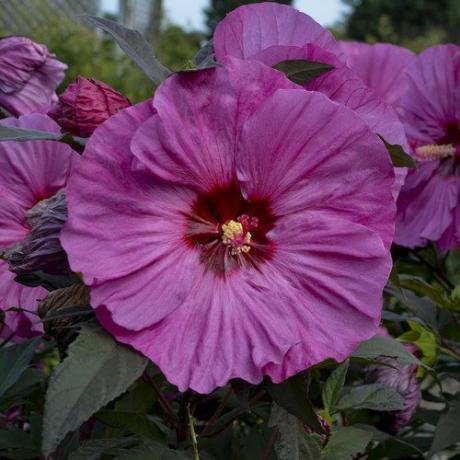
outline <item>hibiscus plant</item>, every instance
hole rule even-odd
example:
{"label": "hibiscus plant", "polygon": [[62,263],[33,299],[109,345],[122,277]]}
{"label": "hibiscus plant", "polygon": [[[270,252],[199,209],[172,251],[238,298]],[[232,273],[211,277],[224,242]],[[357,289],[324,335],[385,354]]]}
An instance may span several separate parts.
{"label": "hibiscus plant", "polygon": [[46,47],[24,37],[0,38],[0,378],[0,458],[84,460],[88,459],[317,460],[460,458],[460,434],[460,180],[460,47],[446,43],[417,54],[394,45],[341,42],[308,16],[288,6],[263,1],[238,8],[217,25],[214,35],[186,69],[173,73],[155,58],[152,48],[139,33],[106,19],[87,17],[89,23],[107,32],[152,81],[151,98],[134,105],[121,93],[88,75],[79,77],[58,95],[66,68]]}

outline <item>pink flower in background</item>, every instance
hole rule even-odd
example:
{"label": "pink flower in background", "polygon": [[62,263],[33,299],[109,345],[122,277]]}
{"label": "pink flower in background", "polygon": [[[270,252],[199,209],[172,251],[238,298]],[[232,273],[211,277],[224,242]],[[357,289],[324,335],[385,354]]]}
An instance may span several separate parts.
{"label": "pink flower in background", "polygon": [[[414,413],[421,401],[422,397],[422,393],[420,383],[417,377],[417,370],[418,366],[415,364],[401,364],[395,359],[388,357],[380,357],[377,361],[381,362],[382,366],[377,364],[369,366],[365,369],[366,383],[379,383],[390,387],[396,390],[403,398],[403,407],[399,410],[394,411],[382,412],[380,414],[382,420],[380,424],[382,429],[392,433],[396,433],[402,428],[408,424]],[[414,344],[406,344],[405,349],[415,355],[417,355],[418,349]],[[387,329],[383,325],[379,329],[378,335],[385,337],[391,337]]]}
{"label": "pink flower in background", "polygon": [[440,248],[446,250],[460,246],[459,157],[460,151],[460,47],[453,45],[440,45],[428,49],[421,53],[408,69],[408,88],[400,104],[402,118],[414,156],[418,161],[418,167],[410,171],[398,200],[398,210],[395,243],[412,248],[425,245],[429,241],[437,241]]}
{"label": "pink flower in background", "polygon": [[213,39],[213,45],[217,60],[221,60],[228,55],[243,59],[254,59],[257,54],[264,50],[273,46],[289,46],[302,47],[307,44],[311,43],[337,55],[343,54],[339,44],[335,39],[331,32],[324,28],[309,16],[289,6],[270,2],[265,2],[241,6],[230,13],[217,25]]}
{"label": "pink flower in background", "polygon": [[365,82],[368,87],[372,88],[379,97],[387,103],[394,106],[400,99],[407,87],[407,79],[405,75],[405,69],[415,60],[416,56],[412,51],[395,45],[382,43],[371,45],[365,43],[353,42],[347,42],[341,41],[340,45],[346,56],[346,64]]}
{"label": "pink flower in background", "polygon": [[130,101],[123,95],[104,83],[97,80],[78,77],[74,83],[70,84],[59,98],[59,103],[48,113],[65,131],[77,136],[84,137],[89,137],[97,126],[119,111],[131,105]]}
{"label": "pink flower in background", "polygon": [[395,433],[408,424],[414,413],[421,401],[422,395],[420,384],[416,376],[417,370],[417,366],[412,364],[408,365],[401,365],[396,359],[382,357],[377,360],[383,365],[373,365],[366,368],[366,382],[383,384],[396,390],[403,397],[403,406],[400,410],[385,412],[381,412],[382,421],[381,425],[383,430]]}
{"label": "pink flower in background", "polygon": [[60,237],[73,270],[82,273],[86,284],[91,285],[91,301],[103,326],[118,340],[132,346],[156,363],[181,392],[189,387],[204,394],[236,377],[255,383],[268,374],[276,383],[326,358],[343,360],[359,343],[377,333],[384,287],[392,264],[389,249],[393,236],[394,202],[390,191],[395,175],[384,146],[354,112],[319,93],[303,91],[279,73],[258,62],[224,58],[222,67],[172,76],[158,88],[154,100],[126,109],[108,120],[94,132],[67,188],[69,218]]}
{"label": "pink flower in background", "polygon": [[[401,145],[405,150],[409,151],[404,129],[394,109],[387,104],[352,70],[345,63],[345,57],[339,44],[327,30],[323,28],[308,16],[290,7],[273,3],[262,3],[239,7],[231,13],[217,26],[213,42],[216,58],[218,62],[228,55],[246,59],[257,60],[271,67],[285,60],[303,60],[333,65],[333,69],[303,85],[306,90],[321,92],[334,101],[344,105],[355,111],[373,131],[386,139],[388,143]],[[393,187],[393,192],[396,197],[407,173],[405,168],[396,168],[396,181]]]}
{"label": "pink flower in background", "polygon": [[38,44],[27,38],[14,36],[0,39],[0,107],[4,108],[14,116],[35,112],[47,112],[53,103],[57,101],[56,88],[63,80],[67,66],[57,60],[55,55],[49,52],[44,45]]}
{"label": "pink flower in background", "polygon": [[[29,219],[37,205],[65,187],[73,164],[80,157],[66,144],[49,141],[29,141],[25,142],[0,142],[0,250],[7,253],[15,248],[25,240],[31,228]],[[14,282],[14,274],[9,271],[6,262],[0,260],[0,309],[6,313],[6,325],[19,336],[26,337],[41,330],[41,325],[37,324],[38,318],[32,313],[7,311],[13,307],[34,311],[37,306],[36,300],[44,297],[47,291],[41,288],[30,288]],[[59,132],[59,127],[46,115],[32,114],[23,116],[18,119],[10,118],[2,120],[0,124],[50,132]]]}

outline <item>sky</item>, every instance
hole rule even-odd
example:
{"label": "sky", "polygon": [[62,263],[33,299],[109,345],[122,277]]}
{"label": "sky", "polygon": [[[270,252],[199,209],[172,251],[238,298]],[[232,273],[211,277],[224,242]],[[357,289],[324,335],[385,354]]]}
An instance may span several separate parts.
{"label": "sky", "polygon": [[[208,0],[163,0],[164,8],[168,18],[171,22],[179,25],[187,29],[196,29],[200,30],[205,29],[203,10],[208,4]],[[323,26],[330,26],[340,19],[343,13],[346,9],[340,0],[294,0],[294,6],[298,9],[310,15]],[[104,11],[117,12],[118,0],[102,0],[103,7]]]}

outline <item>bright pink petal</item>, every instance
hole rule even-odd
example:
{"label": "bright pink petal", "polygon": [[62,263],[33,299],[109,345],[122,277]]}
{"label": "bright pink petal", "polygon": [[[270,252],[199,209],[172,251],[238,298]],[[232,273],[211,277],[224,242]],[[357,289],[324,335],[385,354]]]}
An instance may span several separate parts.
{"label": "bright pink petal", "polygon": [[282,215],[309,208],[328,209],[349,220],[366,226],[379,234],[388,248],[393,238],[394,204],[391,189],[394,179],[393,169],[384,146],[369,130],[356,114],[342,105],[333,103],[322,94],[297,90],[278,90],[247,123],[243,131],[237,159],[238,180],[247,196],[268,196],[273,201],[276,215]]}
{"label": "bright pink petal", "polygon": [[358,344],[376,334],[380,320],[382,301],[382,292],[388,278],[392,265],[390,253],[384,247],[379,235],[364,226],[345,220],[334,213],[313,209],[284,218],[271,234],[279,249],[273,263],[279,266],[284,274],[295,286],[297,291],[296,308],[289,308],[290,319],[295,318],[295,328],[291,333],[303,337],[303,341],[291,348],[281,365],[268,365],[264,370],[275,382],[279,382],[304,369],[329,358],[341,361],[351,354]]}
{"label": "bright pink petal", "polygon": [[405,70],[415,59],[416,55],[411,51],[395,45],[381,43],[373,45],[369,45],[364,43],[350,42],[340,42],[340,45],[346,56],[346,64],[357,73],[360,78],[382,98],[388,104],[393,105],[400,100],[407,87],[407,81],[404,74]]}
{"label": "bright pink petal", "polygon": [[49,53],[45,45],[39,45],[24,37],[8,37],[0,40],[0,88],[0,105],[4,107],[12,114],[16,116],[34,112],[41,112],[45,113],[57,98],[55,91],[64,78],[67,66],[56,59],[56,55]]}
{"label": "bright pink petal", "polygon": [[[4,262],[0,260],[0,310],[5,311],[5,324],[14,334],[20,337],[27,338],[43,331],[41,323],[38,317],[35,313],[38,305],[38,301],[47,296],[47,291],[42,288],[30,288],[15,282],[14,279],[15,275],[8,270],[8,265]],[[21,308],[26,311],[7,311],[12,308]]]}
{"label": "bright pink petal", "polygon": [[414,140],[420,145],[442,142],[453,125],[458,127],[458,116],[460,104],[460,94],[458,90],[460,83],[460,47],[453,45],[439,45],[423,51],[413,63],[407,68],[408,88],[401,102],[402,118],[405,125],[408,138]]}
{"label": "bright pink petal", "polygon": [[271,66],[285,60],[303,60],[333,65],[334,69],[306,83],[303,87],[308,90],[321,92],[334,101],[342,104],[353,110],[362,118],[372,131],[384,137],[389,143],[401,145],[405,150],[409,151],[403,125],[392,107],[387,104],[371,89],[365,83],[356,73],[345,65],[333,54],[324,50],[317,46],[309,44],[301,48],[288,46],[275,46],[265,49],[252,58]]}
{"label": "bright pink petal", "polygon": [[[148,101],[117,114],[95,131],[67,189],[70,217],[61,237],[73,269],[82,272],[92,291],[92,303],[102,323],[119,341],[127,343],[153,360],[182,392],[188,388],[206,393],[236,377],[258,384],[265,374],[286,376],[297,371],[299,365],[348,353],[358,341],[376,332],[382,290],[389,272],[390,258],[388,249],[393,233],[394,205],[390,190],[394,178],[393,169],[383,145],[355,113],[318,93],[297,89],[277,89],[277,84],[294,88],[283,75],[261,64],[248,61],[246,73],[232,72],[228,66],[194,75],[174,76],[160,88],[154,103],[157,115]],[[207,211],[219,215],[209,238],[225,251],[229,249],[221,236],[221,200],[244,200],[237,186],[241,185],[245,199],[260,211],[265,206],[260,223],[267,225],[266,240],[253,240],[269,249],[256,261],[256,244],[249,249],[254,254],[239,254],[233,271],[215,272],[202,258],[213,255],[203,250],[208,241],[188,239],[191,218],[207,220],[197,203],[214,200]],[[335,324],[347,313],[359,328],[337,333],[338,350],[326,350],[328,317],[338,313]],[[302,342],[300,361],[284,366],[282,361]],[[214,196],[208,188],[218,183],[238,191]],[[230,130],[214,119],[222,113],[235,115],[227,120]],[[320,315],[319,332],[310,339],[304,330],[313,329]],[[329,286],[329,299],[315,285]],[[229,202],[225,222],[236,209]],[[207,95],[205,81],[215,92]],[[197,94],[195,85],[203,84],[202,92]],[[303,315],[312,320],[298,324]],[[318,265],[318,272],[309,274]]]}
{"label": "bright pink petal", "polygon": [[[69,218],[61,234],[61,241],[69,256],[70,265],[74,271],[82,272],[87,283],[101,285],[100,290],[93,290],[92,301],[98,304],[104,301],[113,313],[116,321],[125,327],[140,328],[155,323],[181,303],[198,271],[190,268],[199,265],[196,254],[190,251],[184,240],[186,222],[185,213],[190,207],[195,194],[186,189],[177,189],[168,184],[157,181],[140,166],[135,167],[135,160],[130,151],[129,140],[140,124],[153,115],[150,100],[117,114],[97,129],[88,144],[82,160],[72,175],[66,191],[69,211]],[[102,281],[108,278],[120,278],[118,282],[124,286],[110,293]],[[145,311],[146,305],[153,306]]]}
{"label": "bright pink petal", "polygon": [[131,148],[135,156],[161,179],[207,190],[217,185],[227,184],[232,181],[235,150],[242,124],[270,94],[279,88],[295,88],[296,86],[279,73],[256,62],[246,62],[231,58],[225,58],[223,67],[197,72],[177,74],[168,79],[157,89],[154,100],[154,105],[159,115],[151,118],[142,125],[134,138]]}
{"label": "bright pink petal", "polygon": [[20,242],[25,238],[29,231],[29,227],[26,222],[25,217],[25,212],[24,208],[16,203],[9,201],[4,198],[0,197],[0,250],[3,249],[9,248]]}
{"label": "bright pink petal", "polygon": [[[457,204],[453,211],[452,222],[442,235],[438,242],[438,246],[440,250],[445,251],[458,248],[460,245],[460,208]],[[457,192],[457,197],[460,197],[460,189]]]}
{"label": "bright pink petal", "polygon": [[[0,142],[0,196],[12,202],[19,204],[25,211],[29,209],[39,201],[53,195],[65,185],[75,162],[79,161],[79,155],[67,145],[59,142],[49,141],[33,141],[21,142]],[[10,118],[2,120],[0,124],[21,128],[38,130],[56,133],[60,131],[58,125],[47,116],[38,114],[24,115],[18,119]]]}
{"label": "bright pink petal", "polygon": [[457,179],[454,174],[445,176],[439,173],[438,168],[439,161],[421,164],[417,170],[411,170],[407,176],[406,183],[401,192],[398,199],[398,212],[397,216],[395,242],[400,245],[412,248],[425,245],[430,240],[437,241],[453,222],[453,214],[458,202],[458,190]]}
{"label": "bright pink petal", "polygon": [[15,92],[21,89],[27,82],[30,78],[32,73],[46,62],[46,47],[33,42],[29,39],[25,37],[9,37],[5,39],[0,39],[0,92],[7,94]]}
{"label": "bright pink petal", "polygon": [[224,386],[231,378],[240,378],[253,383],[260,383],[263,377],[262,367],[272,364],[279,364],[288,350],[302,339],[295,332],[295,327],[286,309],[293,304],[292,287],[271,269],[270,265],[264,265],[260,272],[243,270],[235,276],[225,280],[217,278],[211,273],[202,277],[178,309],[155,326],[136,332],[121,328],[115,323],[106,310],[98,311],[99,320],[119,341],[129,344],[155,362],[162,370],[170,382],[178,386],[181,392],[191,388],[201,393],[209,393],[218,386]]}
{"label": "bright pink petal", "polygon": [[224,20],[219,23],[214,33],[213,44],[216,56],[219,62],[228,55],[244,59],[252,58],[256,54],[268,47],[276,45],[303,46],[308,43],[313,43],[340,56],[341,51],[332,34],[317,23],[310,17],[288,6],[269,2],[255,4],[239,7],[226,16]]}
{"label": "bright pink petal", "polygon": [[[98,317],[101,322],[119,341],[129,344],[157,363],[170,381],[183,391],[189,387],[204,394],[236,377],[258,384],[265,374],[279,381],[327,358],[341,360],[351,353],[359,342],[376,333],[381,309],[381,295],[391,267],[391,260],[379,236],[364,227],[313,211],[286,219],[271,235],[280,250],[273,262],[262,266],[260,271],[245,270],[224,281],[209,275],[202,277],[180,307],[158,324],[140,331],[133,332],[116,324],[103,303],[99,303]],[[107,293],[120,286],[117,280],[107,282]],[[93,289],[99,296],[100,286]],[[331,341],[338,346],[330,347]]]}

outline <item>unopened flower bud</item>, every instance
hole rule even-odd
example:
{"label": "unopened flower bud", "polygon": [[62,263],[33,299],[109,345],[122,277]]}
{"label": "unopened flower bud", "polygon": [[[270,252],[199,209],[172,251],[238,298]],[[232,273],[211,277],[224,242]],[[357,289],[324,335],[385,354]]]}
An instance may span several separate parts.
{"label": "unopened flower bud", "polygon": [[366,383],[378,383],[389,386],[397,391],[403,397],[403,408],[399,410],[382,413],[382,428],[389,432],[394,433],[398,432],[401,428],[408,424],[413,414],[421,401],[421,391],[420,384],[416,377],[417,365],[403,365],[393,358],[378,358],[383,365],[375,365],[369,366],[366,370]]}
{"label": "unopened flower bud", "polygon": [[130,101],[124,96],[106,84],[97,80],[78,77],[75,82],[69,85],[65,91],[59,98],[58,104],[47,114],[56,121],[61,127],[65,131],[80,137],[89,137],[97,127],[109,118],[121,110],[131,105]]}
{"label": "unopened flower bud", "polygon": [[9,250],[4,254],[10,266],[10,270],[19,275],[30,273],[36,271],[41,271],[52,274],[70,273],[67,257],[60,243],[59,237],[61,229],[67,218],[67,209],[64,190],[62,189],[52,197],[41,201],[28,211],[26,220],[31,229],[25,240]]}

